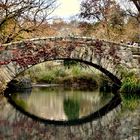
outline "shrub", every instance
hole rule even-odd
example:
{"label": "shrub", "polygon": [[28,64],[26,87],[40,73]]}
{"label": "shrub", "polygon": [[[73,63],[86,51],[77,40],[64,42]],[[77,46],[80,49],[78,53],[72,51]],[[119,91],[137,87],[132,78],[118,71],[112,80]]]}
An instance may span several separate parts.
{"label": "shrub", "polygon": [[136,77],[138,76],[132,72],[131,72],[127,74],[126,77],[123,78],[122,86],[121,87],[120,91],[123,92],[130,94],[138,94],[140,91],[140,79]]}
{"label": "shrub", "polygon": [[136,106],[137,108],[140,103],[140,96],[135,95],[133,94],[128,96],[125,92],[122,96],[122,99],[123,103],[122,103],[124,110],[127,109],[132,110],[136,109]]}

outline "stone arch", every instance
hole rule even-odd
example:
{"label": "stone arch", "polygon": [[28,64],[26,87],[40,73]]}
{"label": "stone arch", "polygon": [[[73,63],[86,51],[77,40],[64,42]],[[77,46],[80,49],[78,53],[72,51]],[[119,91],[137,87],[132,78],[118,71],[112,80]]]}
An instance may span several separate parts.
{"label": "stone arch", "polygon": [[128,68],[133,67],[132,62],[133,64],[133,58],[132,53],[125,45],[119,44],[112,42],[107,42],[107,41],[90,38],[84,37],[64,37],[66,38],[58,37],[51,37],[49,38],[42,38],[26,40],[2,45],[2,50],[0,54],[0,71],[2,76],[0,80],[3,79],[5,80],[6,84],[23,71],[36,64],[50,60],[64,59],[71,60],[75,60],[92,66],[99,70],[105,74],[114,82],[118,85],[120,86],[121,84],[121,78],[122,78],[121,74],[119,70],[119,66],[123,66],[126,69],[130,69]]}
{"label": "stone arch", "polygon": [[[114,75],[110,72],[99,65],[95,64],[91,62],[79,59],[63,58],[59,58],[55,59],[51,59],[52,61],[57,60],[72,60],[86,64],[95,68],[104,74],[114,82],[118,87],[118,89],[121,85],[121,83],[120,79],[119,79]],[[7,84],[12,80],[22,73],[23,72],[32,67],[38,64],[40,63],[38,63],[34,64],[27,67],[23,68],[20,69],[15,66],[11,63],[10,62],[7,66],[6,65],[4,69],[3,67],[3,71],[6,71],[3,73],[6,73],[6,76],[5,76],[7,80],[6,84]],[[41,63],[45,62],[50,61],[49,59],[47,60],[41,62]]]}

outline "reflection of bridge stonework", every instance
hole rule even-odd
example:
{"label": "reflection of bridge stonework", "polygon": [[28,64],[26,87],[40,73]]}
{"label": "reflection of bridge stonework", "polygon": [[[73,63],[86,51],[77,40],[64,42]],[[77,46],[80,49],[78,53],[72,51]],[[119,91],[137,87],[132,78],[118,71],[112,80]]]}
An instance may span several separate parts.
{"label": "reflection of bridge stonework", "polygon": [[[102,72],[106,74],[108,76],[115,82],[119,84],[121,84],[121,82],[122,76],[120,72],[120,68],[123,68],[124,70],[135,69],[139,69],[139,55],[133,55],[132,48],[129,46],[122,44],[115,43],[102,40],[93,39],[88,37],[64,37],[66,38],[58,37],[52,37],[48,38],[42,38],[26,40],[23,41],[6,44],[1,45],[0,48],[0,75],[1,73],[0,82],[0,86],[4,84],[6,84],[19,74],[34,65],[42,62],[50,60],[67,59],[72,59],[80,61],[90,65],[98,69]],[[138,52],[138,48],[135,48],[134,52]],[[140,48],[139,51],[140,53]]]}

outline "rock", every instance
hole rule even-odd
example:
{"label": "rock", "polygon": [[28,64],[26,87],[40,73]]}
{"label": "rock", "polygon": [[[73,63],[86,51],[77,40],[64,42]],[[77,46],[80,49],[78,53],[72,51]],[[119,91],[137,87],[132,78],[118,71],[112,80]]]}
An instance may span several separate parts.
{"label": "rock", "polygon": [[10,89],[10,91],[18,91],[22,89],[32,88],[31,80],[27,78],[23,78],[19,80],[12,80],[8,85],[8,89]]}

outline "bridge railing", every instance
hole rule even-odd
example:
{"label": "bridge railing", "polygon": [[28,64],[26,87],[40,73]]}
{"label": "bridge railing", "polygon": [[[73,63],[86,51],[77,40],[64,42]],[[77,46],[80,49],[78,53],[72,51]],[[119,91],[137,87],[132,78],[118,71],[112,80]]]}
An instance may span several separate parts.
{"label": "bridge railing", "polygon": [[139,46],[135,46],[122,43],[112,41],[101,39],[97,39],[92,37],[78,36],[69,36],[63,37],[59,36],[57,37],[51,36],[53,37],[42,37],[38,38],[26,39],[19,41],[9,43],[5,44],[0,44],[0,48],[2,48],[2,47],[6,49],[7,49],[11,46],[21,44],[25,42],[37,42],[41,40],[50,41],[65,40],[69,40],[73,41],[71,40],[75,41],[79,40],[86,41],[94,41],[99,40],[106,43],[111,44],[118,45],[124,47],[133,49],[134,48],[139,50],[140,48]]}

